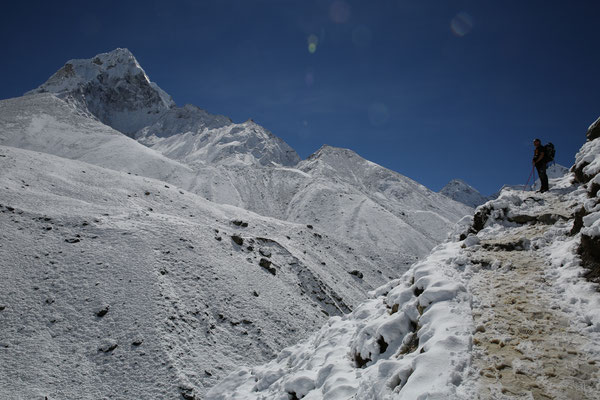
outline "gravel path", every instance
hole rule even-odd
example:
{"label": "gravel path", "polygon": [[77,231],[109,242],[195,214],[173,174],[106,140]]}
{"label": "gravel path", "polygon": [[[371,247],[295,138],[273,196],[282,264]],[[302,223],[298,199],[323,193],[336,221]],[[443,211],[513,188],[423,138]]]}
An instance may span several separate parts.
{"label": "gravel path", "polygon": [[590,339],[573,326],[568,315],[551,302],[554,293],[552,280],[546,278],[545,267],[547,260],[541,250],[531,250],[526,239],[543,234],[549,225],[538,225],[510,228],[505,235],[488,240],[482,240],[480,249],[472,253],[472,262],[481,264],[481,269],[474,274],[469,284],[469,289],[478,305],[473,311],[476,332],[474,338],[473,364],[480,375],[479,399],[600,399],[600,360],[590,358],[583,349]]}

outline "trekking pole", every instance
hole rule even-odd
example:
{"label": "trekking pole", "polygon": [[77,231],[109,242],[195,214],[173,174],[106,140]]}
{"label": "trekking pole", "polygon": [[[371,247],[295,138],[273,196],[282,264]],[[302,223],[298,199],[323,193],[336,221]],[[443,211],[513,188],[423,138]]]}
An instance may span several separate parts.
{"label": "trekking pole", "polygon": [[525,185],[523,190],[526,191],[527,189],[527,187],[534,173],[535,167],[534,165],[532,168],[532,170],[530,174],[526,184]]}

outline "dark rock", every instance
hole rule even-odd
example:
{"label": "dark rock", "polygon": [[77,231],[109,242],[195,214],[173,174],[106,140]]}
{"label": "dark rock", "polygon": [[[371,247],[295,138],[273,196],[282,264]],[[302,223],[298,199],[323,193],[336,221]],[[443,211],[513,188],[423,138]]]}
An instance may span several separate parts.
{"label": "dark rock", "polygon": [[357,368],[364,368],[368,362],[369,362],[372,360],[368,357],[367,357],[363,359],[360,353],[355,353],[354,356],[354,361]]}
{"label": "dark rock", "polygon": [[492,209],[488,207],[480,207],[474,216],[472,230],[471,228],[471,233],[477,234],[480,231],[485,227],[485,225],[491,214]]}
{"label": "dark rock", "polygon": [[218,236],[214,238],[218,241],[221,241],[222,239],[222,237]]}
{"label": "dark rock", "polygon": [[423,288],[415,287],[415,288],[413,292],[416,297],[419,297],[424,291],[424,289]]}
{"label": "dark rock", "polygon": [[64,242],[71,243],[76,243],[80,242],[80,239],[76,238],[69,238],[64,240],[66,241]]}
{"label": "dark rock", "polygon": [[247,246],[247,250],[253,252],[251,251],[255,251],[254,250],[253,246]]}
{"label": "dark rock", "polygon": [[348,273],[352,275],[353,275],[359,278],[360,279],[362,279],[364,275],[363,274],[363,273],[357,270],[353,270]]}
{"label": "dark rock", "polygon": [[240,220],[235,220],[231,223],[237,226],[244,227],[248,227],[248,223]]}
{"label": "dark rock", "polygon": [[233,242],[240,246],[244,245],[243,244],[243,238],[239,237],[241,236],[233,235],[231,238]]}
{"label": "dark rock", "polygon": [[143,342],[143,340],[141,339],[137,339],[135,340],[131,343],[132,345],[138,347],[136,346],[140,346]]}
{"label": "dark rock", "polygon": [[570,232],[570,235],[573,236],[580,232],[583,227],[583,219],[587,214],[587,213],[584,207],[581,207],[575,212],[573,226]]}
{"label": "dark rock", "polygon": [[377,341],[377,343],[379,346],[380,354],[384,354],[388,347],[388,344],[383,337],[384,336],[380,336]]}
{"label": "dark rock", "polygon": [[[253,296],[258,297],[259,297],[259,293],[257,291],[253,291]],[[0,310],[1,312],[1,308]]]}
{"label": "dark rock", "polygon": [[600,118],[599,118],[591,125],[586,134],[587,140],[591,141],[600,137]]}
{"label": "dark rock", "polygon": [[308,224],[305,226],[309,229],[313,229],[313,226],[309,224]]}
{"label": "dark rock", "polygon": [[150,193],[151,192],[147,191],[144,193],[146,196],[150,195]]}
{"label": "dark rock", "polygon": [[96,315],[101,318],[102,317],[104,317],[108,312],[110,308],[110,307],[108,304],[101,309],[96,312]]}
{"label": "dark rock", "polygon": [[578,252],[581,258],[583,267],[589,270],[584,274],[585,278],[592,282],[600,284],[600,237],[591,237],[586,235],[582,235],[580,245],[578,249]]}
{"label": "dark rock", "polygon": [[273,275],[276,275],[276,269],[273,267],[271,267],[271,261],[265,258],[261,258],[258,265],[265,269],[270,273]]}
{"label": "dark rock", "polygon": [[118,344],[116,343],[107,343],[99,347],[98,351],[105,352],[103,353],[108,353],[114,351],[118,346]]}
{"label": "dark rock", "polygon": [[1,311],[5,310],[6,306],[4,305],[0,305],[0,311]]}

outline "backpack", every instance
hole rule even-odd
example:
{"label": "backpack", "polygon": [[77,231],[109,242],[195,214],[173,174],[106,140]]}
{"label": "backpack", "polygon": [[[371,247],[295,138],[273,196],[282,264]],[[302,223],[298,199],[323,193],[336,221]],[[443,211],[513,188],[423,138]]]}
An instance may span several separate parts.
{"label": "backpack", "polygon": [[555,155],[555,149],[554,145],[550,142],[543,147],[544,151],[544,161],[547,163],[554,161]]}

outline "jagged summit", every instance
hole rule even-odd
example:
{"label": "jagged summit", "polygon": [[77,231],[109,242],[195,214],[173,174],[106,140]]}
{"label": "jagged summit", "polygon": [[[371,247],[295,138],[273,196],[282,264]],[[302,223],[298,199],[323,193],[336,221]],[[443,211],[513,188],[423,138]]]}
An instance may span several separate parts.
{"label": "jagged summit", "polygon": [[119,48],[111,52],[99,54],[90,59],[75,59],[68,62],[42,85],[26,94],[31,94],[49,92],[75,103],[84,110],[92,114],[102,122],[130,136],[143,127],[153,122],[163,113],[176,105],[168,94],[150,80],[132,53],[127,49]]}
{"label": "jagged summit", "polygon": [[489,199],[462,180],[458,179],[454,179],[448,183],[445,187],[441,189],[439,193],[454,200],[474,208],[488,201]]}
{"label": "jagged summit", "polygon": [[27,94],[51,93],[64,100],[75,105],[83,113],[94,117],[103,123],[174,159],[192,164],[203,163],[242,165],[275,165],[294,166],[301,160],[290,146],[251,119],[241,124],[235,124],[227,116],[211,114],[195,105],[176,106],[172,98],[155,83],[151,81],[133,54],[126,48],[118,48],[110,52],[99,54],[89,59],[70,60],[41,86]]}

